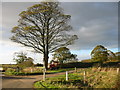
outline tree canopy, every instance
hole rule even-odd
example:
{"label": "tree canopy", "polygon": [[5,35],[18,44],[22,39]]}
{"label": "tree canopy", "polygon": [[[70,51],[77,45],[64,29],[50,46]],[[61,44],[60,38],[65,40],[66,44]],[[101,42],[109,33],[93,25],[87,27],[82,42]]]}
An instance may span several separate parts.
{"label": "tree canopy", "polygon": [[14,55],[15,53],[14,58],[13,60],[18,64],[22,63],[26,61],[32,61],[33,63],[33,58],[29,57],[27,57],[27,54],[23,52],[15,52]]}
{"label": "tree canopy", "polygon": [[120,61],[120,52],[116,52],[115,55],[116,55],[116,59]]}
{"label": "tree canopy", "polygon": [[43,60],[45,68],[47,69],[48,63],[49,53],[53,52],[57,49],[62,46],[66,46],[72,44],[77,37],[76,35],[71,35],[67,33],[68,31],[72,29],[71,25],[68,23],[71,17],[72,16],[64,14],[63,10],[60,6],[59,2],[54,2],[55,1],[51,2],[42,2],[38,4],[36,4],[30,7],[25,11],[21,12],[19,15],[20,17],[18,21],[18,25],[14,27],[13,27],[12,31],[13,35],[11,39],[13,41],[21,44],[25,46],[33,48],[35,52],[43,54]]}
{"label": "tree canopy", "polygon": [[55,51],[53,55],[53,59],[56,61],[59,61],[61,65],[63,63],[73,62],[77,61],[77,55],[73,54],[72,55],[69,49],[65,47],[62,47],[56,50]]}
{"label": "tree canopy", "polygon": [[98,45],[92,50],[91,55],[91,57],[94,62],[98,62],[103,63],[103,62],[108,60],[108,54],[107,50],[104,46],[100,45]]}
{"label": "tree canopy", "polygon": [[111,50],[107,50],[108,54],[108,59],[111,60],[116,58],[115,52],[114,54]]}

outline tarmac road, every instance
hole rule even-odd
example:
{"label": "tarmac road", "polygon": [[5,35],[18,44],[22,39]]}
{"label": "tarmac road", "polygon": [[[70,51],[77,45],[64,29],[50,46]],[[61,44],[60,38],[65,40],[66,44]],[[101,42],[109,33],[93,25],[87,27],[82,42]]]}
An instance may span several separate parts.
{"label": "tarmac road", "polygon": [[[2,76],[2,88],[33,88],[33,85],[35,81],[42,80],[43,76],[41,75],[30,75],[28,76]],[[46,77],[52,77],[60,75],[65,74],[65,72],[60,72],[62,73],[48,74],[47,73]]]}
{"label": "tarmac road", "polygon": [[42,75],[34,75],[36,76],[32,75],[30,76],[3,76],[2,79],[2,88],[33,88],[33,84],[34,82],[42,79]]}

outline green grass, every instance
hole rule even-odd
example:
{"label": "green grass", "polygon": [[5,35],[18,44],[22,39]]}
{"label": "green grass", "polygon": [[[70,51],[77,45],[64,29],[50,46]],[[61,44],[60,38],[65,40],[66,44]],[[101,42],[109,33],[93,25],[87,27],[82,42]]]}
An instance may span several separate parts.
{"label": "green grass", "polygon": [[16,69],[11,68],[7,68],[7,69],[4,74],[7,75],[34,75],[43,74],[42,70],[40,69],[35,70],[32,72],[28,69],[27,71],[19,70],[21,71],[16,71]]}
{"label": "green grass", "polygon": [[42,73],[38,72],[31,72],[33,73],[27,72],[5,72],[4,74],[9,76],[10,74],[10,76],[13,75],[40,75],[41,74],[42,75],[44,73],[40,72]]}
{"label": "green grass", "polygon": [[[27,73],[26,71],[22,71],[16,72],[16,70],[11,68],[9,68],[5,71],[5,75],[32,75],[43,74],[43,70],[42,69],[44,68],[40,67],[39,68],[38,70],[34,70],[32,73],[28,68]],[[62,72],[72,70],[74,70],[74,68],[67,68],[69,69],[65,69],[51,70],[47,70],[46,74],[49,74]]]}
{"label": "green grass", "polygon": [[47,70],[47,73],[56,73],[63,72],[67,71],[74,70],[74,68],[67,68],[65,69],[52,70]]}
{"label": "green grass", "polygon": [[[34,84],[34,87],[37,88],[114,88],[116,84],[117,79],[117,75],[116,70],[106,71],[102,70],[104,69],[100,70],[95,68],[91,69],[93,68],[90,68],[86,69],[78,70],[76,74],[76,72],[72,73],[69,73],[69,81],[66,81],[65,79],[65,75],[62,75],[54,77],[47,78],[45,82],[43,81],[39,81]],[[86,75],[85,84],[84,82],[84,71],[86,71]]]}

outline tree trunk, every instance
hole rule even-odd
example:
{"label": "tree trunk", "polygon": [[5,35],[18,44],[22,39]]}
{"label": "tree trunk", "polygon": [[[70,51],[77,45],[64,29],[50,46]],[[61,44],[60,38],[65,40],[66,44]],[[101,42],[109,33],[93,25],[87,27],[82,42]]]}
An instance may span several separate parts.
{"label": "tree trunk", "polygon": [[44,66],[47,71],[48,68],[48,58],[49,58],[47,53],[45,53],[44,56]]}

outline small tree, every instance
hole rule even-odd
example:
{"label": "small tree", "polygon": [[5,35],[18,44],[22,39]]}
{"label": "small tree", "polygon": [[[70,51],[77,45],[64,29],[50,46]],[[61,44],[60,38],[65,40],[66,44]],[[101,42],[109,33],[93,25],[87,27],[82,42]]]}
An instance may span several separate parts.
{"label": "small tree", "polygon": [[73,54],[72,55],[69,49],[65,47],[62,47],[56,50],[55,51],[53,55],[53,59],[60,62],[60,64],[71,62],[77,61],[77,57],[76,59],[77,55]]}
{"label": "small tree", "polygon": [[18,64],[18,66],[22,69],[27,68],[25,67],[30,67],[34,66],[33,60],[31,59],[29,60],[28,60]]}
{"label": "small tree", "polygon": [[107,50],[104,46],[100,45],[98,45],[92,50],[91,55],[91,57],[93,62],[99,62],[101,64],[105,61],[109,60],[108,59],[108,54]]}
{"label": "small tree", "polygon": [[77,62],[78,61],[77,56],[76,54],[69,54],[71,55],[67,58],[68,59],[63,62],[67,63],[72,62]]}
{"label": "small tree", "polygon": [[33,61],[33,58],[29,57],[27,57],[27,54],[23,52],[15,52],[15,55],[13,59],[17,64],[19,64],[26,61]]}
{"label": "small tree", "polygon": [[23,52],[16,52],[15,51],[13,60],[18,64],[23,62],[27,60],[27,55],[26,57],[27,54]]}

